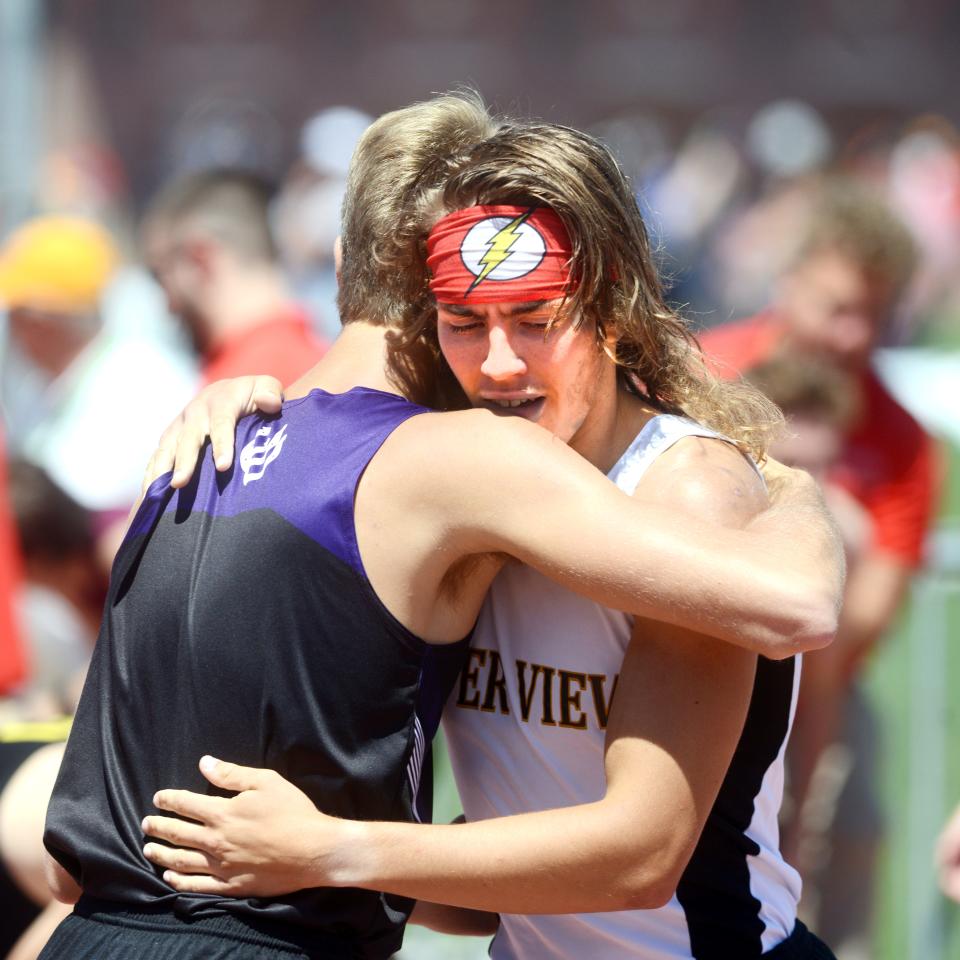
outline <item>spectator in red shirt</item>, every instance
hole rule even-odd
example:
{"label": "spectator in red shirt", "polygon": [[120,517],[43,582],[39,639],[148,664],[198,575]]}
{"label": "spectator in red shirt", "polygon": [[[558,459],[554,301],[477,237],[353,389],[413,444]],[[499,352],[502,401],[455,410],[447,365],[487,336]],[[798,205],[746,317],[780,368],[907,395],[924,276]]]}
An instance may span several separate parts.
{"label": "spectator in red shirt", "polygon": [[[844,371],[857,389],[856,413],[846,430],[838,456],[825,481],[845,492],[862,507],[870,529],[856,563],[851,565],[837,639],[832,647],[805,659],[801,695],[789,756],[793,798],[801,806],[824,748],[836,738],[845,712],[850,758],[854,766],[838,805],[838,831],[848,830],[846,839],[834,838],[834,858],[825,875],[837,890],[821,888],[820,928],[843,957],[845,944],[864,944],[868,934],[872,893],[870,877],[881,826],[871,790],[863,781],[872,775],[873,730],[853,683],[866,656],[893,622],[914,572],[922,564],[924,540],[936,506],[938,482],[937,455],[933,441],[890,394],[871,368],[872,353],[884,337],[916,265],[914,245],[905,227],[878,200],[853,183],[836,181],[820,185],[798,252],[779,284],[774,305],[761,315],[707,332],[700,341],[720,374],[746,373],[775,357],[806,356]],[[785,848],[800,844],[800,829],[795,823],[786,831]],[[840,845],[856,851],[843,863]]]}
{"label": "spectator in red shirt", "polygon": [[279,265],[269,222],[270,191],[266,183],[254,175],[231,169],[214,169],[184,177],[166,186],[153,201],[144,220],[143,237],[146,261],[167,296],[169,307],[185,326],[203,360],[203,377],[207,382],[256,372],[269,372],[285,385],[296,379],[322,356],[325,346],[310,329],[308,314],[293,299]]}

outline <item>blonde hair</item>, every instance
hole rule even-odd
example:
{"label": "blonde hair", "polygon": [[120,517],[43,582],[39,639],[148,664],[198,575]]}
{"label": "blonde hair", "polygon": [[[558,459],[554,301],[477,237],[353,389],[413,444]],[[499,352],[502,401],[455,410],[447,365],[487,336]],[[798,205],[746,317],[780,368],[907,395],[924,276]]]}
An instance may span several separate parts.
{"label": "blonde hair", "polygon": [[667,302],[653,259],[649,238],[630,186],[609,151],[596,139],[570,128],[546,123],[510,122],[471,148],[442,184],[413,198],[405,219],[410,241],[396,269],[408,277],[409,302],[405,322],[391,355],[399,381],[414,394],[424,378],[418,369],[419,357],[438,364],[442,362],[437,340],[435,304],[429,290],[424,248],[429,229],[440,215],[475,204],[543,205],[555,210],[568,230],[573,248],[570,268],[577,281],[566,302],[582,321],[594,321],[599,346],[603,347],[611,333],[616,345],[611,355],[620,370],[621,383],[665,411],[686,415],[725,434],[758,460],[783,421],[778,409],[757,390],[743,383],[722,382],[708,371],[697,343],[686,322]]}
{"label": "blonde hair", "polygon": [[341,237],[343,261],[339,283],[338,306],[343,324],[359,319],[388,327],[404,320],[410,300],[418,291],[405,271],[395,269],[399,251],[406,243],[402,212],[416,202],[419,193],[436,188],[463,157],[466,150],[494,132],[497,126],[478,94],[470,90],[449,93],[381,116],[362,134],[349,168],[342,214]]}

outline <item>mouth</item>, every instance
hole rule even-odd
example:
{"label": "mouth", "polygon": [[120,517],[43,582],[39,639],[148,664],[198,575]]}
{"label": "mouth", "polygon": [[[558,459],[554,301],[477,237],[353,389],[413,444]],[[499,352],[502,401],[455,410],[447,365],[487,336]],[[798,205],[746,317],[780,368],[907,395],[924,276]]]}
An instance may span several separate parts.
{"label": "mouth", "polygon": [[538,420],[545,406],[545,398],[541,396],[526,396],[524,397],[483,397],[480,401],[480,405],[498,415],[520,416],[530,420]]}

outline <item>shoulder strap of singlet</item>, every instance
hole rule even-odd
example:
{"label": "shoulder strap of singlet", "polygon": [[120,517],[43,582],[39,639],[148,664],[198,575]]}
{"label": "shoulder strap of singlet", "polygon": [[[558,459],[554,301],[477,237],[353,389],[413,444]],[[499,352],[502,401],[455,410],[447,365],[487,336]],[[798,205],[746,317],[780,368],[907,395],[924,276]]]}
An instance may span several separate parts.
{"label": "shoulder strap of singlet", "polygon": [[[650,419],[621,456],[608,475],[622,491],[632,496],[644,474],[654,460],[680,440],[687,437],[696,436],[714,439],[733,444],[732,440],[713,430],[687,418],[663,413]],[[755,463],[750,459],[751,464],[763,479]]]}

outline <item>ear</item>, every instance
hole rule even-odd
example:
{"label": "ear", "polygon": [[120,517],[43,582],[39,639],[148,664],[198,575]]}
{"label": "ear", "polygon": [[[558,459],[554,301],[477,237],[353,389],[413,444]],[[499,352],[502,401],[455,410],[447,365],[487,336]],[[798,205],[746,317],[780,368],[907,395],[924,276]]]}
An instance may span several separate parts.
{"label": "ear", "polygon": [[335,238],[333,250],[335,270],[336,280],[339,285],[341,278],[343,256],[342,249],[342,241],[340,235]]}

